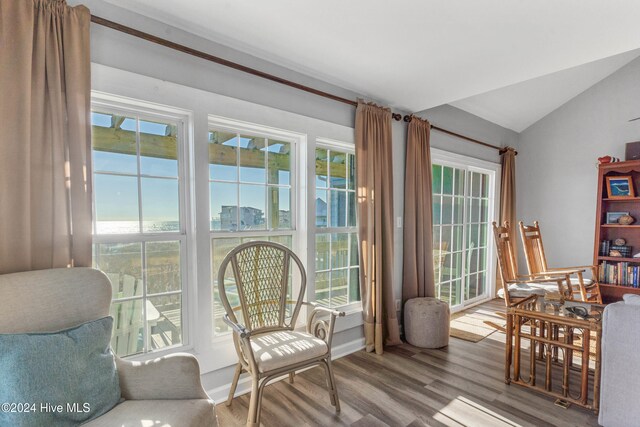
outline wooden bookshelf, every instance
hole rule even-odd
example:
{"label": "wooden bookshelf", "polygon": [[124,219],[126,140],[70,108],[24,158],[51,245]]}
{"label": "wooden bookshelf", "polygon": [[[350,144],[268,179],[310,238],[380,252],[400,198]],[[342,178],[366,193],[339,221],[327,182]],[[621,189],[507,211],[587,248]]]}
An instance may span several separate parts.
{"label": "wooden bookshelf", "polygon": [[602,261],[623,262],[629,262],[640,263],[640,259],[638,258],[630,258],[618,257],[602,256],[598,256],[598,260]]}
{"label": "wooden bookshelf", "polygon": [[[626,246],[631,246],[631,256],[640,252],[640,160],[628,161],[598,165],[598,180],[596,217],[594,247],[594,264],[601,265],[604,261],[610,264],[629,263],[629,266],[640,266],[640,258],[624,257],[614,257],[599,253],[601,242],[609,240],[613,246],[614,239],[622,238],[626,240]],[[622,199],[617,198],[613,199],[608,197],[606,178],[613,176],[632,176],[634,197]],[[601,282],[600,287],[604,302],[608,303],[621,300],[623,295],[629,293],[640,294],[640,289],[611,283]],[[637,220],[632,225],[606,224],[607,212],[627,212]]]}
{"label": "wooden bookshelf", "polygon": [[[617,199],[603,198],[602,200],[604,201],[616,203],[617,202],[623,202],[636,201],[640,201],[640,197],[632,197],[634,198],[622,199]],[[606,192],[606,187],[605,190]]]}
{"label": "wooden bookshelf", "polygon": [[632,288],[623,286],[606,284],[600,284],[600,289],[604,299],[604,303],[609,303],[618,301],[622,300],[623,294],[637,294],[639,293],[637,288]]}

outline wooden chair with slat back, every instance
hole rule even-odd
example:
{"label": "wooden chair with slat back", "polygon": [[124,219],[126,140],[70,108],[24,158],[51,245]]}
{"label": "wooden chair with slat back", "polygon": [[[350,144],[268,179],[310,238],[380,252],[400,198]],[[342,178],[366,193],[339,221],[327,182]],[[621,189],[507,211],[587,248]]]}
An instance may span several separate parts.
{"label": "wooden chair with slat back", "polygon": [[558,291],[563,294],[567,294],[566,284],[568,279],[567,275],[559,274],[553,275],[549,274],[543,275],[536,274],[520,275],[517,270],[516,257],[517,252],[515,244],[508,221],[504,221],[503,226],[498,226],[496,222],[493,222],[493,229],[496,246],[500,276],[502,280],[502,289],[498,291],[498,295],[503,298],[507,307],[511,307],[535,300],[535,295],[544,296],[544,291]]}
{"label": "wooden chair with slat back", "polygon": [[495,221],[492,223],[493,227],[495,242],[496,242],[498,262],[503,291],[503,297],[507,306],[510,307],[519,301],[512,301],[508,291],[508,286],[510,282],[517,279],[517,273],[515,257],[515,253],[509,230],[508,223],[505,223],[504,227],[498,227]]}
{"label": "wooden chair with slat back", "polygon": [[[284,246],[273,242],[257,241],[240,245],[231,251],[222,262],[218,274],[218,287],[221,301],[226,312],[222,320],[232,328],[234,342],[239,360],[226,404],[231,404],[240,375],[245,370],[251,375],[252,386],[247,425],[257,427],[260,423],[261,401],[265,384],[278,377],[287,374],[292,383],[294,371],[317,365],[325,367],[331,404],[340,412],[337,388],[331,364],[331,343],[336,318],[346,313],[318,306],[313,303],[303,302],[306,286],[306,274],[300,259],[290,250]],[[295,330],[297,317],[303,304],[311,307],[305,332]],[[296,269],[299,274],[299,288],[294,290],[290,274]],[[231,267],[232,278],[228,280],[227,267]],[[326,320],[319,317],[324,314],[330,317]],[[237,294],[237,298],[230,298],[232,292]]]}
{"label": "wooden chair with slat back", "polygon": [[[598,274],[598,266],[594,265],[559,268],[549,268],[547,262],[540,227],[538,221],[534,221],[533,225],[526,225],[520,220],[519,225],[520,234],[524,249],[529,274],[544,275],[569,275],[570,292],[568,294],[568,299],[573,300],[580,300],[586,302],[602,303],[599,285],[597,282]],[[590,270],[592,274],[593,280],[584,278],[583,274],[586,270]],[[578,299],[575,295],[579,295]]]}

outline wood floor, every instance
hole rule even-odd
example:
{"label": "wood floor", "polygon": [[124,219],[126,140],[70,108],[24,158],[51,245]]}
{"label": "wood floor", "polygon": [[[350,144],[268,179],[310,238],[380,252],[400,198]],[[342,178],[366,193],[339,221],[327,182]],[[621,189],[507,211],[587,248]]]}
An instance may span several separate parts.
{"label": "wood floor", "polygon": [[[416,348],[407,344],[387,349],[382,356],[360,351],[334,361],[334,366],[342,410],[338,415],[330,404],[323,370],[319,367],[298,374],[293,385],[283,381],[266,386],[261,419],[263,426],[331,426],[335,425],[363,427],[394,426],[597,426],[597,417],[591,412],[572,405],[568,410],[556,406],[553,399],[515,385],[505,385],[503,371],[504,333],[496,332],[479,342],[474,343],[451,337],[449,347],[433,350]],[[221,427],[245,425],[249,399],[248,394],[235,398],[231,407],[220,404],[216,408]],[[490,313],[503,305],[490,302],[474,309]]]}

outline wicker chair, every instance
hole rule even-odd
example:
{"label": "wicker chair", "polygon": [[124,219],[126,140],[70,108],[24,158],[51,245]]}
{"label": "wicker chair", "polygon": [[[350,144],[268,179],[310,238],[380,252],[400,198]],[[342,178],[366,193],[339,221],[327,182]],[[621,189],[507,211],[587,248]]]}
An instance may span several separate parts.
{"label": "wicker chair", "polygon": [[[273,379],[289,373],[289,381],[293,383],[294,371],[315,365],[322,365],[325,369],[331,403],[339,413],[340,407],[336,384],[331,365],[331,342],[336,318],[344,313],[303,302],[306,286],[306,274],[300,259],[286,247],[272,242],[257,241],[243,244],[231,251],[222,262],[218,275],[219,295],[226,312],[223,320],[232,328],[235,347],[239,358],[226,406],[231,404],[241,372],[247,371],[252,379],[252,386],[247,425],[256,426],[260,424],[261,401],[265,385]],[[302,304],[311,307],[305,332],[294,330]],[[296,300],[292,297],[294,293],[291,271],[292,259],[299,271],[301,278]],[[226,294],[230,287],[237,287],[239,304],[232,306]],[[225,281],[230,263],[234,280]],[[328,321],[320,318],[323,313],[329,315]]]}

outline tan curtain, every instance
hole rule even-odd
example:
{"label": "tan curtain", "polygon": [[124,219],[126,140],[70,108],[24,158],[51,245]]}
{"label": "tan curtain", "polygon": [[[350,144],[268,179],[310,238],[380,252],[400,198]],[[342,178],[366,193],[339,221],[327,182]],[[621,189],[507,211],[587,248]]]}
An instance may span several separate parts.
{"label": "tan curtain", "polygon": [[89,37],[90,15],[88,9],[82,6],[71,8],[62,0],[0,0],[0,116],[3,122],[0,137],[0,273],[74,265],[81,266],[91,265],[91,208],[90,157],[90,74]]}
{"label": "tan curtain", "polygon": [[[516,180],[515,157],[515,150],[508,146],[503,152],[501,162],[502,166],[501,177],[500,206],[500,224],[502,225],[505,221],[509,221],[510,227],[510,234],[515,240],[517,235],[516,218]],[[500,275],[496,275],[496,293],[502,286]],[[515,270],[518,271],[517,262],[517,255],[515,261]]]}
{"label": "tan curtain", "polygon": [[366,351],[382,354],[384,345],[396,345],[401,343],[395,305],[393,286],[393,243],[393,191],[392,158],[391,112],[377,106],[359,102],[356,111],[356,126],[357,200],[359,228],[360,258],[360,281],[365,331]]}
{"label": "tan curtain", "polygon": [[403,291],[403,302],[409,299],[419,297],[434,297],[435,291],[432,240],[432,171],[430,151],[430,123],[414,116],[408,126],[406,154],[404,210]]}

